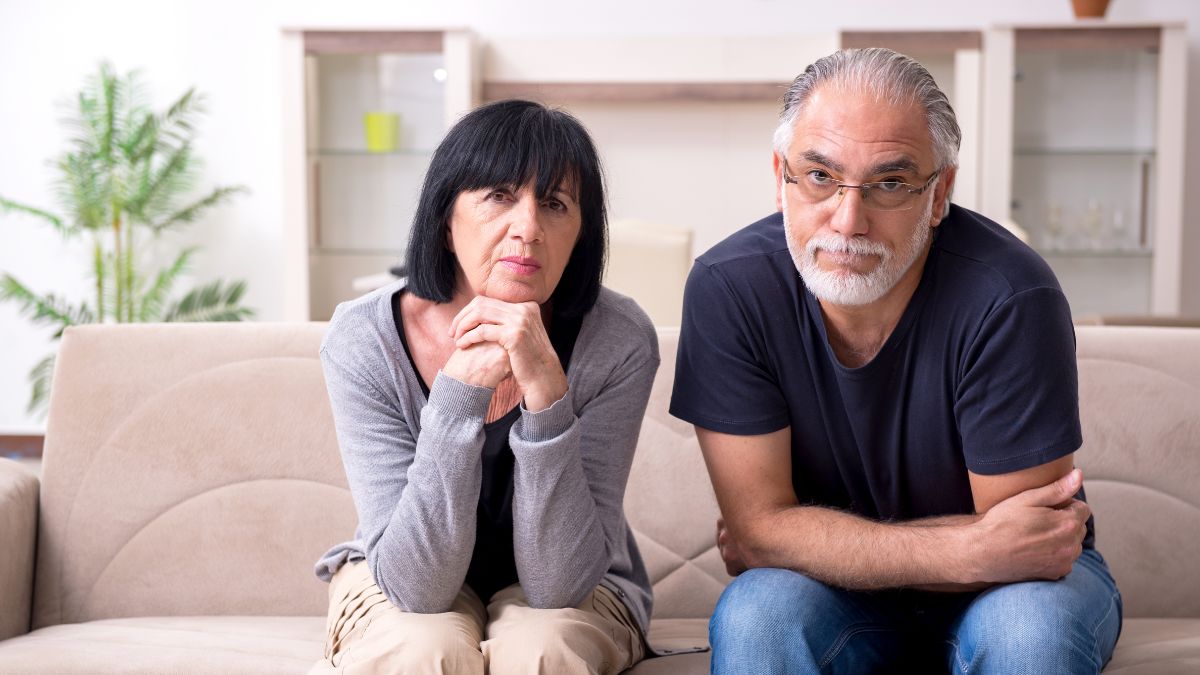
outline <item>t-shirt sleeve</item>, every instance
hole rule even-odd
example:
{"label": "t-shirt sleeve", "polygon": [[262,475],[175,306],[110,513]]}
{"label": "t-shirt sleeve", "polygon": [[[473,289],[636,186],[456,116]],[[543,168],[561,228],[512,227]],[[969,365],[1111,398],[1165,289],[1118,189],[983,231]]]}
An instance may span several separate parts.
{"label": "t-shirt sleeve", "polygon": [[744,314],[752,303],[740,303],[720,272],[699,261],[694,264],[685,288],[684,307],[670,410],[672,415],[705,429],[736,435],[755,435],[773,432],[789,425],[788,409],[776,378],[768,366],[752,318]]}
{"label": "t-shirt sleeve", "polygon": [[1014,472],[1050,462],[1078,449],[1083,442],[1079,416],[1078,380],[1074,334],[1069,305],[1058,288],[1036,288],[1016,293],[991,313],[967,353],[956,395],[955,409],[967,468],[976,474],[993,475]]}

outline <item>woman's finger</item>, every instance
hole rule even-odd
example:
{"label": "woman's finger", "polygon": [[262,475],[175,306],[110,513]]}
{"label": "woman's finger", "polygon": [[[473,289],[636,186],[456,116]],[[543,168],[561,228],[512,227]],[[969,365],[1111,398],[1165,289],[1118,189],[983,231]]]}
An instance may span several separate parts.
{"label": "woman's finger", "polygon": [[492,342],[499,343],[500,339],[503,335],[503,328],[494,324],[483,323],[478,325],[470,330],[457,337],[455,343],[456,348],[463,349],[471,345],[486,342]]}
{"label": "woman's finger", "polygon": [[451,323],[449,333],[452,338],[457,339],[463,334],[477,326],[484,323],[501,324],[513,324],[519,322],[519,314],[513,311],[516,305],[481,296],[477,296],[459,312]]}

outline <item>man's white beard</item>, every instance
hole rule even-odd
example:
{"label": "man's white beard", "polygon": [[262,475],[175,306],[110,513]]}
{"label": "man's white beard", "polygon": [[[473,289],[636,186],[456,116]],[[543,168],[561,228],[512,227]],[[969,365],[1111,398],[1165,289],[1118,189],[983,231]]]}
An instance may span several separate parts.
{"label": "man's white beard", "polygon": [[[786,240],[791,257],[807,288],[819,299],[834,305],[849,306],[867,305],[880,299],[893,288],[925,250],[932,235],[931,219],[933,200],[929,199],[911,235],[902,249],[893,251],[884,244],[862,238],[845,238],[835,234],[817,235],[808,240],[803,250],[800,250],[788,216],[786,190],[781,195]],[[834,253],[850,253],[858,255],[873,255],[879,258],[878,264],[868,273],[860,273],[849,269],[821,270],[815,257],[819,250]]]}

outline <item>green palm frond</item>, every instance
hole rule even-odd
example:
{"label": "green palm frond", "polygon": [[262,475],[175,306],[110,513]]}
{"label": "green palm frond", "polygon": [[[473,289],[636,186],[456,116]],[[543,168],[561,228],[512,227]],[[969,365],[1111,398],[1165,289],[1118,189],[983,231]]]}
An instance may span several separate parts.
{"label": "green palm frond", "polygon": [[210,194],[173,213],[164,219],[152,225],[155,232],[161,232],[181,224],[192,222],[204,211],[225,201],[237,194],[249,192],[246,188],[239,186],[215,188]]}
{"label": "green palm frond", "polygon": [[9,213],[19,213],[36,217],[42,220],[60,232],[64,236],[69,236],[71,233],[60,217],[38,208],[12,201],[0,196],[0,214]]}
{"label": "green palm frond", "polygon": [[233,282],[223,289],[223,282],[218,280],[194,289],[187,294],[164,314],[162,321],[173,322],[241,321],[254,315],[253,310],[240,306],[239,302],[245,290],[245,281]]}
{"label": "green palm frond", "polygon": [[178,277],[188,269],[191,258],[197,250],[194,246],[184,250],[180,253],[172,265],[159,271],[152,286],[140,298],[138,320],[144,322],[157,320],[162,315],[166,299]]}
{"label": "green palm frond", "polygon": [[47,410],[56,360],[56,354],[52,353],[38,362],[30,372],[28,378],[31,385],[31,396],[27,408],[27,413],[43,416]]}
{"label": "green palm frond", "polygon": [[109,215],[111,204],[107,197],[107,182],[102,177],[93,161],[76,153],[68,153],[61,158],[58,165],[60,172],[57,188],[59,201],[73,219],[69,231],[78,232],[85,230],[95,231],[107,226],[110,221]]}
{"label": "green palm frond", "polygon": [[172,150],[165,160],[158,166],[153,166],[149,161],[142,165],[136,188],[125,205],[128,210],[139,222],[147,223],[168,213],[176,196],[189,190],[194,182],[196,163],[193,159],[190,144],[185,144]]}
{"label": "green palm frond", "polygon": [[190,142],[195,133],[195,121],[205,110],[203,96],[196,93],[194,89],[189,89],[160,117],[158,122],[165,140],[178,144]]}
{"label": "green palm frond", "polygon": [[91,310],[84,304],[76,307],[52,294],[38,295],[8,273],[0,277],[0,302],[13,301],[20,305],[20,312],[30,315],[32,322],[57,327],[54,339],[59,338],[67,326],[93,322]]}

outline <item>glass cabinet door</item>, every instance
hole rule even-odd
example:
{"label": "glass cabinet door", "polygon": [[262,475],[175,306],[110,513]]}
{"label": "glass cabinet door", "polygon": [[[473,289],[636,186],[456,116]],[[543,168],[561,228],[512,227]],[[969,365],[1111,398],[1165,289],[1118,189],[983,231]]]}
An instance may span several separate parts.
{"label": "glass cabinet door", "polygon": [[309,313],[312,320],[328,320],[337,304],[391,281],[388,271],[401,265],[422,182],[434,149],[446,131],[446,120],[462,112],[461,82],[470,82],[471,74],[459,72],[471,61],[452,52],[463,40],[451,41],[439,32],[305,33],[305,134],[308,202],[307,206]]}
{"label": "glass cabinet door", "polygon": [[1058,49],[1042,40],[1025,49],[1018,30],[1013,93],[1012,218],[1028,232],[1030,241],[1055,271],[1076,314],[1149,314],[1151,301],[1151,267],[1154,249],[1158,53],[1154,49],[1120,46]]}

